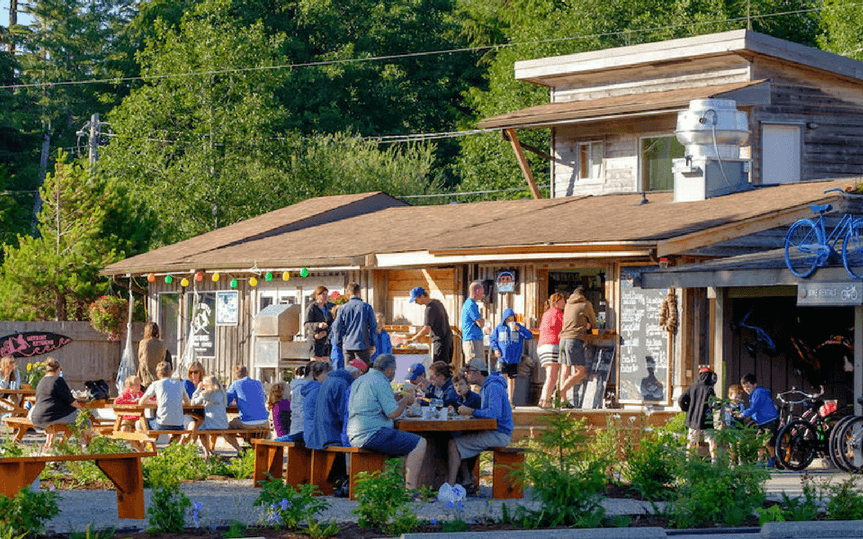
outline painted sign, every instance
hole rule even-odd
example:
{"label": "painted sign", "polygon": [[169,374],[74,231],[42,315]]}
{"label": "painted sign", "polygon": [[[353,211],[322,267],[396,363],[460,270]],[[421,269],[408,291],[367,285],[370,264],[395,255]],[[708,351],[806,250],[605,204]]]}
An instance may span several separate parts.
{"label": "painted sign", "polygon": [[863,283],[857,282],[826,283],[821,282],[802,282],[798,284],[797,306],[851,306],[863,304]]}
{"label": "painted sign", "polygon": [[5,336],[0,339],[0,356],[29,357],[41,355],[58,349],[73,341],[69,337],[49,332],[23,332]]}
{"label": "painted sign", "polygon": [[215,316],[216,296],[215,292],[199,292],[197,305],[189,295],[189,306],[191,314],[190,328],[196,356],[200,358],[208,358],[215,357]]}
{"label": "painted sign", "polygon": [[517,281],[514,271],[500,271],[496,277],[496,287],[498,293],[511,293],[515,292],[515,288]]}
{"label": "painted sign", "polygon": [[216,310],[216,326],[238,326],[238,291],[217,291]]}

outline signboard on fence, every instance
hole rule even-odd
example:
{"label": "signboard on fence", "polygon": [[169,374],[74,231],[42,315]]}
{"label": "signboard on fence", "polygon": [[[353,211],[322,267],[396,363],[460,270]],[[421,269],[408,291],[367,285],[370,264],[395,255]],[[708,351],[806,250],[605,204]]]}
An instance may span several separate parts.
{"label": "signboard on fence", "polygon": [[24,332],[5,336],[0,339],[0,356],[27,357],[35,356],[51,352],[64,346],[72,341],[71,337],[49,332]]}

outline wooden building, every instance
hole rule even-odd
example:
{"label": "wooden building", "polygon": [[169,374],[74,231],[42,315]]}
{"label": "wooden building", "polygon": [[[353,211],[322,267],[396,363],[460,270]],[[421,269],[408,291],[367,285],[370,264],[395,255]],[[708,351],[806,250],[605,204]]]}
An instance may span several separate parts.
{"label": "wooden building", "polygon": [[[785,228],[809,213],[808,204],[827,202],[855,206],[827,189],[850,187],[856,179],[820,180],[863,175],[863,160],[855,149],[863,132],[863,63],[744,30],[714,35],[516,63],[516,78],[550,88],[551,103],[483,120],[482,126],[506,131],[519,154],[516,129],[551,128],[553,198],[415,207],[380,192],[312,199],[111,265],[104,272],[119,279],[150,279],[147,295],[150,317],[161,322],[172,345],[179,350],[188,336],[195,293],[213,304],[198,351],[210,370],[226,374],[231,363],[256,364],[252,319],[270,303],[308,304],[311,291],[320,283],[340,292],[349,280],[361,283],[364,298],[393,325],[420,325],[423,309],[408,302],[409,289],[420,284],[443,302],[455,327],[471,280],[489,282],[483,315],[496,325],[504,308],[513,308],[529,326],[537,326],[549,293],[585,285],[594,304],[607,303],[607,327],[592,340],[611,350],[610,373],[581,395],[585,407],[615,406],[673,408],[674,396],[690,382],[699,364],[711,364],[728,379],[753,366],[741,353],[746,338],[739,336],[736,357],[730,325],[742,315],[726,310],[728,295],[712,284],[682,285],[650,274],[662,264],[674,269],[742,254],[760,253],[780,247]],[[684,154],[674,135],[677,116],[693,99],[733,99],[748,116],[750,138],[740,153],[751,160],[751,190],[705,200],[673,202],[671,160]],[[680,324],[670,331],[657,325],[658,311],[672,285]],[[763,369],[787,384],[795,380],[794,370],[771,359]],[[760,281],[761,294],[785,295],[790,289],[769,289]],[[505,277],[512,286],[503,292],[496,285]],[[534,373],[534,394],[542,375]],[[228,314],[219,311],[224,300]]]}

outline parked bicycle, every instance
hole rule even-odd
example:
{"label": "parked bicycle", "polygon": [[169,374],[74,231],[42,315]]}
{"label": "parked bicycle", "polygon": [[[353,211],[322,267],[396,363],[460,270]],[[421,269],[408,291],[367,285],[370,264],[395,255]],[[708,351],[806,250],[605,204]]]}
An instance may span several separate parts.
{"label": "parked bicycle", "polygon": [[[833,206],[829,204],[824,205],[811,205],[810,209],[819,215],[817,219],[803,218],[794,223],[785,236],[785,259],[787,267],[796,276],[803,278],[810,276],[816,268],[826,266],[831,259],[839,256],[836,246],[841,238],[841,259],[847,273],[855,279],[863,279],[863,219],[850,214],[845,214],[829,234],[826,233],[824,214],[832,211]],[[840,189],[831,189],[824,192],[838,191],[845,193]]]}
{"label": "parked bicycle", "polygon": [[[838,468],[844,471],[858,473],[863,471],[863,416],[852,415],[842,419],[834,428],[829,439],[829,450],[831,459]],[[863,404],[863,398],[858,398],[858,403]],[[860,456],[855,465],[855,454]]]}
{"label": "parked bicycle", "polygon": [[[853,408],[849,406],[838,408],[822,415],[821,411],[824,403],[821,399],[825,388],[821,386],[817,394],[808,394],[798,391],[803,398],[791,403],[804,405],[805,411],[798,417],[790,417],[778,433],[775,447],[777,462],[784,468],[792,470],[802,470],[809,466],[815,457],[828,458],[833,459],[830,447],[831,435],[837,425],[849,415],[853,413]],[[780,401],[786,402],[780,393]]]}

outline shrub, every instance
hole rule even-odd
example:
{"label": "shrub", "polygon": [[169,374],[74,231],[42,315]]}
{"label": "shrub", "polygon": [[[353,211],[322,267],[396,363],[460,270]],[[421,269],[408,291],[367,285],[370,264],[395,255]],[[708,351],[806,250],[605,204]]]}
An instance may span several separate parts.
{"label": "shrub", "polygon": [[[110,481],[93,461],[72,461],[64,463],[71,473],[75,485],[89,485],[99,482],[105,482]],[[120,441],[100,436],[93,439],[88,446],[86,452],[90,454],[109,454],[130,452],[131,450]],[[76,443],[69,443],[65,440],[56,446],[58,454],[81,454],[82,452]]]}
{"label": "shrub", "polygon": [[850,477],[838,484],[825,485],[824,489],[830,498],[826,506],[826,519],[831,520],[859,520],[863,519],[863,496],[857,489],[857,477]]}
{"label": "shrub", "polygon": [[358,504],[353,512],[359,516],[358,522],[361,527],[376,528],[394,536],[412,532],[418,526],[418,520],[410,505],[411,497],[406,489],[404,476],[401,471],[403,459],[388,459],[385,464],[384,472],[362,472],[357,475],[355,494]]}
{"label": "shrub", "polygon": [[634,432],[632,437],[627,440],[627,476],[630,481],[630,485],[646,499],[652,501],[668,500],[672,495],[678,469],[685,456],[681,439],[675,435],[665,431],[652,430],[645,428]]}
{"label": "shrub", "polygon": [[261,492],[253,505],[265,507],[265,515],[266,521],[278,529],[297,530],[301,522],[305,522],[307,526],[315,522],[317,515],[329,508],[329,503],[321,497],[314,497],[318,490],[316,485],[305,484],[294,487],[285,483],[280,479],[275,479],[271,477],[263,483]]}
{"label": "shrub", "polygon": [[31,492],[27,486],[12,498],[0,495],[0,528],[4,529],[7,535],[38,535],[44,531],[45,523],[55,517],[59,512],[55,493],[51,491],[39,492]]}
{"label": "shrub", "polygon": [[588,441],[590,436],[583,419],[577,419],[559,411],[554,411],[551,416],[542,419],[547,425],[538,440],[531,443],[524,466],[513,473],[514,478],[532,486],[531,497],[541,503],[539,510],[530,510],[520,506],[516,510],[512,520],[516,524],[534,528],[560,526],[583,527],[597,527],[606,515],[600,501],[606,485],[607,471],[615,454],[596,454],[589,449]]}
{"label": "shrub", "polygon": [[197,447],[191,444],[170,444],[156,456],[147,458],[142,460],[145,486],[153,486],[159,483],[202,479],[206,477],[208,466],[206,461],[198,455]]}
{"label": "shrub", "polygon": [[254,474],[255,452],[250,450],[251,451],[246,451],[240,456],[231,459],[225,466],[227,474],[237,479],[245,479],[250,478]]}
{"label": "shrub", "polygon": [[185,527],[185,518],[186,510],[191,506],[191,502],[188,498],[180,489],[178,481],[172,481],[161,476],[158,482],[152,485],[152,493],[151,506],[146,510],[149,515],[148,522],[150,526],[147,533],[178,533],[183,531]]}
{"label": "shrub", "polygon": [[763,506],[765,499],[765,484],[770,472],[750,465],[730,466],[724,458],[713,464],[697,459],[683,461],[680,467],[679,486],[670,504],[669,511],[672,525],[685,528],[694,527],[710,521],[733,526],[739,525],[755,513],[756,508]]}

